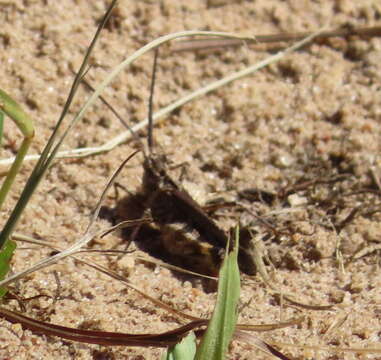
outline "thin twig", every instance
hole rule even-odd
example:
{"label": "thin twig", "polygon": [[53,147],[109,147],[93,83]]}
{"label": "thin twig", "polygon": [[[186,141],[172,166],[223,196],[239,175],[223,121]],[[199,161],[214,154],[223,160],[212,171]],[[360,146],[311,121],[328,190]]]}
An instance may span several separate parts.
{"label": "thin twig", "polygon": [[[246,40],[244,41],[236,39],[218,39],[214,38],[191,40],[184,40],[178,42],[172,46],[172,52],[204,50],[218,49],[226,47],[236,47],[248,43],[253,44],[268,43],[281,42],[298,41],[311,35],[315,32],[296,32],[292,33],[284,33],[276,34],[258,35],[252,40]],[[371,37],[381,36],[381,26],[376,27],[356,28],[346,28],[334,30],[324,31],[315,37],[314,41],[319,41],[328,39],[334,37],[346,37],[350,36]]]}

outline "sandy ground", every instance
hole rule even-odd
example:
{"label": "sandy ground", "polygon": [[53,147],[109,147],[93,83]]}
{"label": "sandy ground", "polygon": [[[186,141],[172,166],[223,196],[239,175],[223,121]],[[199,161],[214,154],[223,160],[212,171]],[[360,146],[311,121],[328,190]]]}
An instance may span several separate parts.
{"label": "sandy ground", "polygon": [[[257,335],[270,343],[285,343],[279,348],[293,359],[381,359],[378,353],[361,354],[313,349],[319,345],[325,349],[346,348],[380,348],[380,209],[380,190],[376,181],[381,175],[380,143],[381,41],[376,38],[368,40],[354,39],[317,44],[287,56],[278,63],[188,105],[166,119],[155,131],[157,141],[174,163],[189,162],[183,181],[204,198],[214,193],[236,196],[238,191],[255,188],[279,194],[291,191],[272,201],[240,199],[250,210],[266,219],[271,226],[261,225],[245,212],[245,219],[254,223],[273,266],[267,265],[273,285],[304,303],[334,306],[324,311],[302,309],[285,302],[282,306],[259,276],[243,275],[241,323],[266,324],[304,315],[305,319],[300,325]],[[121,0],[91,59],[92,67],[88,77],[94,85],[125,57],[152,39],[174,31],[199,29],[258,34],[313,30],[326,27],[379,25],[381,6],[378,1],[274,1],[135,1]],[[36,137],[31,153],[39,153],[50,135],[69,90],[73,71],[77,68],[108,1],[18,1],[0,1],[0,85],[14,96],[35,119]],[[26,303],[27,315],[64,326],[137,333],[165,331],[180,325],[175,319],[121,284],[71,259],[30,275],[14,285],[14,292],[25,298],[41,294],[49,295]],[[128,142],[105,154],[84,158],[57,161],[37,190],[16,231],[64,247],[70,246],[85,231],[92,210],[109,176],[134,148]],[[199,87],[269,56],[270,50],[243,47],[210,53],[172,53],[167,49],[161,54],[155,103],[156,109]],[[176,276],[168,269],[143,263],[133,258],[139,251],[121,260],[98,255],[94,260],[125,276],[147,293],[183,311],[198,316],[209,316],[216,294],[205,290],[199,280],[189,276]],[[0,359],[158,359],[163,349],[118,347],[110,348],[76,343],[38,335],[1,320],[0,335]],[[140,59],[129,71],[122,74],[106,91],[107,98],[128,122],[135,123],[146,117],[152,55]],[[64,149],[101,145],[125,130],[106,108],[98,103],[85,117],[65,143]],[[20,243],[13,264],[14,272],[26,268],[51,252]],[[142,159],[140,155],[129,163],[118,182],[131,191],[140,185]],[[1,217],[1,223],[5,222],[34,164],[30,161],[25,164]],[[268,359],[272,358],[245,344],[233,342],[230,359]],[[1,158],[12,156],[21,137],[13,124],[7,122]],[[90,244],[93,249],[124,249],[124,239],[116,234]],[[215,218],[223,229],[236,222],[237,212],[222,209]],[[72,115],[90,94],[84,90],[79,93],[72,111]],[[117,207],[112,190],[105,200],[109,208]],[[58,287],[54,272],[59,276],[59,301],[52,302]],[[108,220],[98,220],[98,228],[110,227]],[[6,301],[7,308],[18,309],[16,301]],[[350,261],[363,248],[365,255]],[[297,192],[293,184],[305,184]]]}

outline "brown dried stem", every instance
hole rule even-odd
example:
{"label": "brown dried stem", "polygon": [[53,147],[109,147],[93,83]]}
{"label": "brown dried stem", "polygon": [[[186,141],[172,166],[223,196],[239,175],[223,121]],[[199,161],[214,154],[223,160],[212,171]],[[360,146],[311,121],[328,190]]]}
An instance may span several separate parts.
{"label": "brown dried stem", "polygon": [[[254,44],[284,42],[297,41],[307,37],[314,33],[314,31],[309,32],[298,32],[274,34],[258,35],[252,40],[226,39],[208,38],[193,40],[184,40],[178,42],[172,46],[172,52],[204,50],[220,49],[226,47],[237,47],[247,43]],[[345,28],[333,30],[323,31],[313,39],[315,42],[324,41],[333,37],[347,37],[351,36],[368,37],[372,37],[381,36],[381,26],[374,26],[376,27],[356,28]]]}

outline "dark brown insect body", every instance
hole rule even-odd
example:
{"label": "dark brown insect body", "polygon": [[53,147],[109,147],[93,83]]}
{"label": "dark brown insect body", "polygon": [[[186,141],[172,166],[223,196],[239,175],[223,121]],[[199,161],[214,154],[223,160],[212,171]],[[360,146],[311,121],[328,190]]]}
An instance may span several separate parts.
{"label": "dark brown insect body", "polygon": [[215,224],[186,190],[181,187],[167,174],[166,168],[165,158],[152,156],[145,160],[144,164],[143,187],[143,191],[148,197],[147,207],[151,210],[151,215],[155,222],[161,225],[166,225],[174,223],[184,223],[189,227],[198,231],[201,236],[206,239],[212,245],[225,248],[227,243],[227,238],[224,232]]}
{"label": "dark brown insect body", "polygon": [[[153,145],[152,102],[156,64],[156,56],[155,58],[149,109],[148,154],[143,150],[144,156],[142,186],[141,192],[134,196],[141,203],[140,216],[145,215],[153,220],[150,225],[140,225],[135,228],[130,236],[130,240],[139,240],[143,237],[151,237],[153,246],[167,252],[176,264],[204,274],[217,275],[228,240],[226,233],[222,230],[216,224],[186,190],[168,175],[167,162],[165,155],[155,154],[152,149]],[[247,264],[242,266],[243,270],[248,273],[253,273],[254,265],[246,253],[241,251],[242,264]],[[150,239],[146,241],[149,247]],[[154,242],[159,243],[154,246]]]}
{"label": "dark brown insect body", "polygon": [[143,179],[142,194],[145,199],[146,208],[153,220],[154,226],[159,228],[161,241],[167,252],[177,257],[180,265],[185,265],[192,270],[209,274],[216,275],[227,243],[227,238],[225,234],[203,210],[190,194],[169,176],[166,169],[167,163],[164,156],[152,154],[145,158]]}
{"label": "dark brown insect body", "polygon": [[[197,272],[212,275],[217,275],[228,241],[226,233],[221,229],[217,225],[185,189],[168,175],[166,156],[152,153],[145,158],[143,165],[144,170],[142,182],[142,188],[139,196],[142,201],[145,215],[152,219],[151,227],[157,229],[156,239],[159,243],[159,247],[169,255],[176,264]],[[255,265],[250,257],[242,247],[239,258],[241,269],[247,273],[251,274],[255,272]],[[133,231],[132,240],[137,240],[141,230],[147,234],[140,225]],[[248,237],[248,233],[243,230],[242,235]],[[150,236],[155,237],[152,233]]]}

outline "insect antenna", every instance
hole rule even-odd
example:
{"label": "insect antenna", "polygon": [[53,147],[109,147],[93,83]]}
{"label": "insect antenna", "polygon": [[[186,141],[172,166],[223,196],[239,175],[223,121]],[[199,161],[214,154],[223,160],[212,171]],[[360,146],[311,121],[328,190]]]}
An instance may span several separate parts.
{"label": "insect antenna", "polygon": [[151,81],[150,92],[148,108],[148,134],[147,138],[149,154],[152,154],[153,144],[153,103],[154,91],[156,79],[157,66],[157,62],[159,50],[157,48],[155,51],[154,57],[152,74]]}

